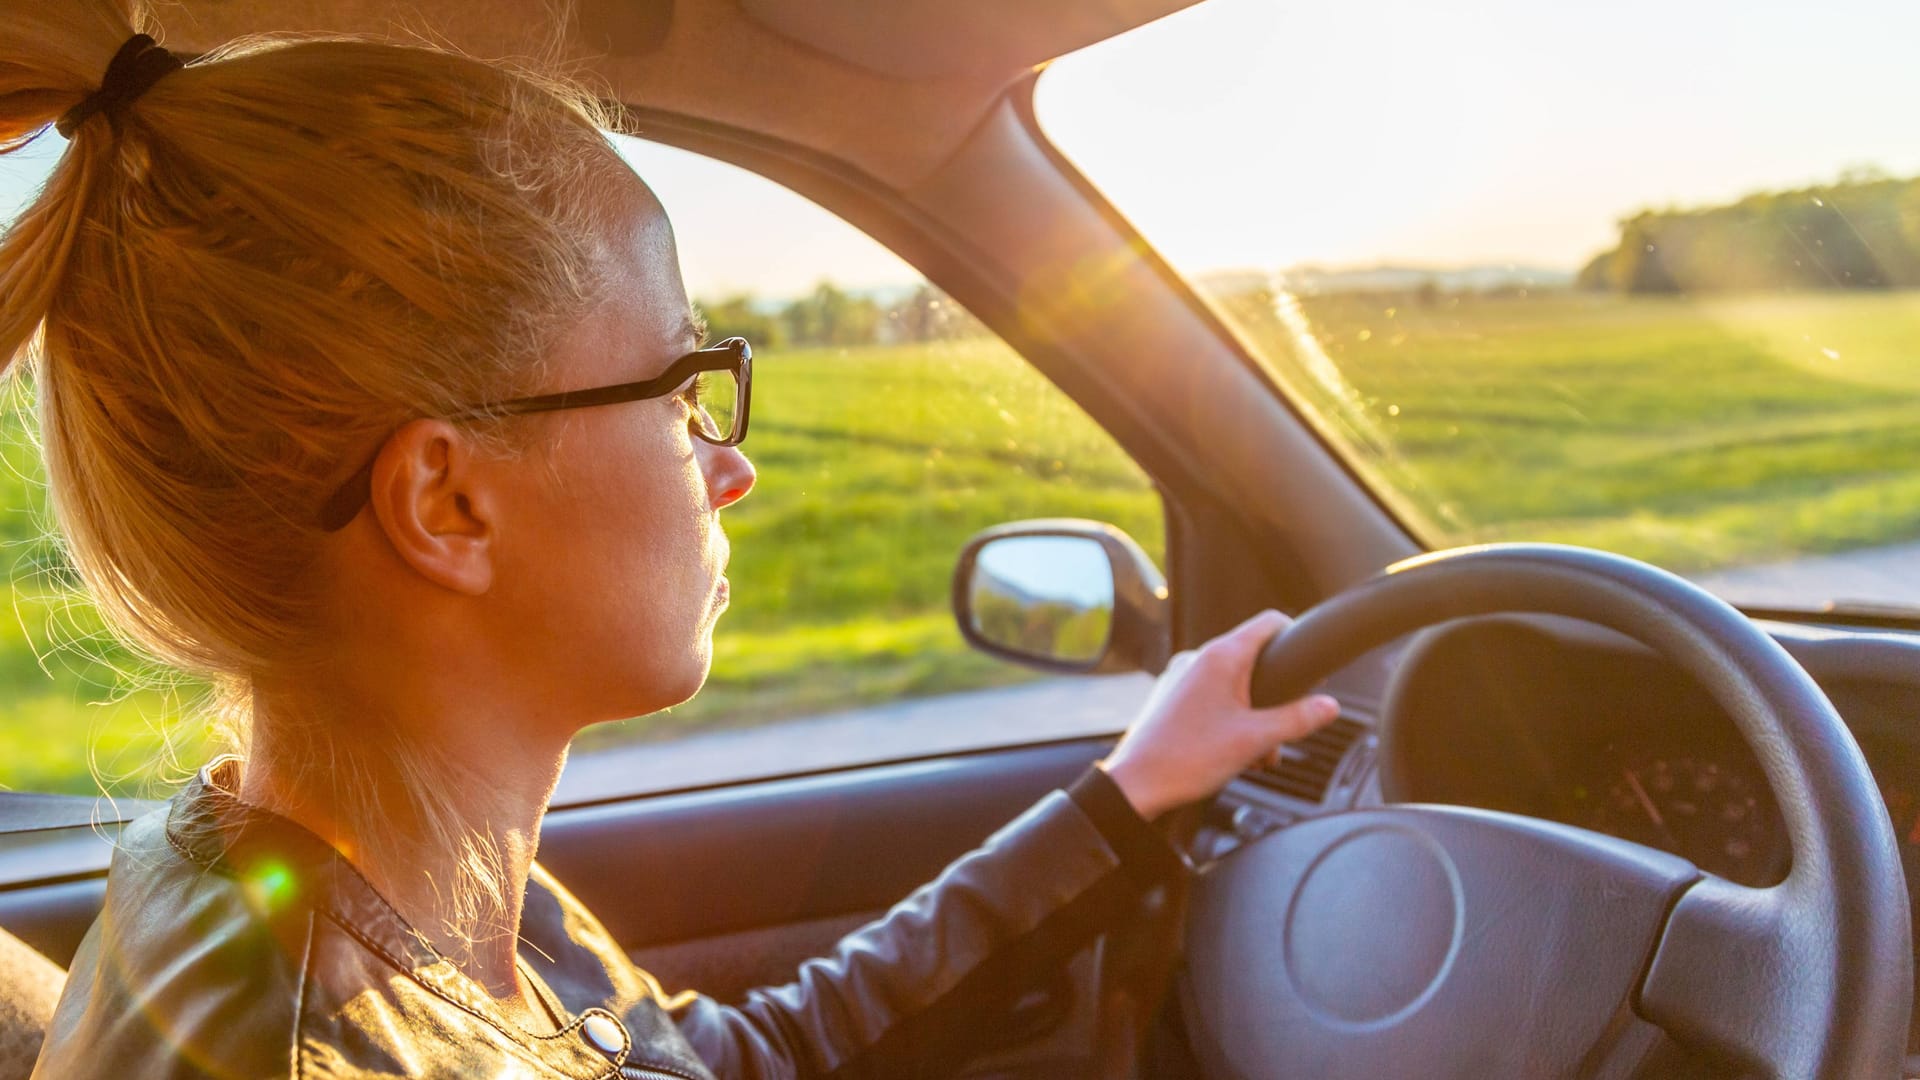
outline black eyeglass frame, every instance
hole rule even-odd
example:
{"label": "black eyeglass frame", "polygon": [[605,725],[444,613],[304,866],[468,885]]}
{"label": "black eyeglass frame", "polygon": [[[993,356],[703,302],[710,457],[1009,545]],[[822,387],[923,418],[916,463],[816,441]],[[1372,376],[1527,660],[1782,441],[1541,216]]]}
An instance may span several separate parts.
{"label": "black eyeglass frame", "polygon": [[[734,337],[678,357],[661,375],[646,380],[497,401],[467,408],[444,417],[451,421],[503,417],[608,405],[663,397],[677,390],[691,378],[707,371],[727,371],[733,374],[736,385],[735,421],[728,438],[717,438],[703,430],[698,415],[688,423],[692,435],[718,446],[738,446],[747,433],[751,392],[752,348],[744,338]],[[335,532],[352,522],[370,498],[372,473],[380,451],[376,452],[326,500],[320,511],[319,524],[324,531]]]}

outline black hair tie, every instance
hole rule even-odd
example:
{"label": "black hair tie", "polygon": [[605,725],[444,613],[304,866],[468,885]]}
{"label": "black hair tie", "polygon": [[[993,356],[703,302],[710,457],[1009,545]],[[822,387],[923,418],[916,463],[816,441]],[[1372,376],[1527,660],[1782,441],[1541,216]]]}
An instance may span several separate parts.
{"label": "black hair tie", "polygon": [[56,129],[63,138],[69,138],[78,127],[97,113],[113,113],[134,101],[162,77],[185,65],[147,34],[137,34],[127,40],[116,53],[107,68],[99,88],[56,120]]}

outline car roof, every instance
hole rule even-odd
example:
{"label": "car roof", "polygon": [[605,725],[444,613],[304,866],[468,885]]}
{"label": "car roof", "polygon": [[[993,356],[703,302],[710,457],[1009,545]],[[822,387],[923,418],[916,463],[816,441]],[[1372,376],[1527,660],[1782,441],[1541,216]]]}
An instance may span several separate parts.
{"label": "car roof", "polygon": [[907,190],[940,165],[1006,88],[1041,63],[1193,4],[1195,0],[862,0],[533,0],[416,0],[400,15],[384,0],[187,0],[163,8],[163,42],[177,51],[200,53],[247,34],[270,32],[372,35],[437,42],[483,58],[540,58],[580,77],[611,100],[776,138],[852,165],[895,190]]}

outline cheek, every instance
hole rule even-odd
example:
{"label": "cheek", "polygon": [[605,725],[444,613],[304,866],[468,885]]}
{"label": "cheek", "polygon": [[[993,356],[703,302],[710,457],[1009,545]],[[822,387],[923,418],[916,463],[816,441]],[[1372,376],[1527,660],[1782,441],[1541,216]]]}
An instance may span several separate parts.
{"label": "cheek", "polygon": [[569,712],[604,719],[643,714],[674,705],[695,693],[705,676],[716,563],[711,511],[698,456],[687,435],[658,422],[648,428],[632,421],[599,425],[597,416],[548,442],[544,458],[525,471],[539,489],[525,492],[527,512],[516,520],[528,542],[506,544],[513,552],[513,596],[499,608],[505,634],[515,641],[514,653],[569,701]]}
{"label": "cheek", "polygon": [[663,586],[679,582],[688,569],[698,570],[697,560],[688,558],[705,542],[705,486],[690,439],[657,416],[633,417],[632,422],[583,425],[558,447],[554,463],[559,499],[551,519],[560,548],[578,554],[577,573],[640,575]]}

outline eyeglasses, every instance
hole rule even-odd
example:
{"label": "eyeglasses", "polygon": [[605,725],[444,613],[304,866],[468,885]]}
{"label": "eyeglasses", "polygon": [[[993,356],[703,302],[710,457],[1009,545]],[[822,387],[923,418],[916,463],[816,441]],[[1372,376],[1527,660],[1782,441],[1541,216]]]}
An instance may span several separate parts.
{"label": "eyeglasses", "polygon": [[[692,435],[718,446],[739,446],[747,431],[751,387],[752,349],[744,338],[734,337],[677,358],[661,375],[647,380],[494,402],[465,408],[446,417],[454,421],[565,410],[658,398],[677,392],[684,394],[693,412],[688,424]],[[318,522],[325,531],[336,531],[351,523],[369,499],[377,452],[322,505]]]}

